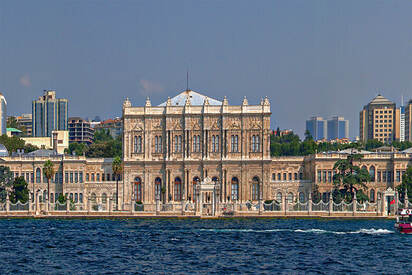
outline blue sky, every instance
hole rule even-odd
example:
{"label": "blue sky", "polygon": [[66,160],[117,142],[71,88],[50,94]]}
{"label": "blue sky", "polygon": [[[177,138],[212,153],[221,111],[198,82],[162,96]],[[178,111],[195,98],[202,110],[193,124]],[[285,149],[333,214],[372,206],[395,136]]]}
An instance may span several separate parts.
{"label": "blue sky", "polygon": [[149,95],[153,104],[160,104],[169,96],[173,96],[186,87],[186,69],[190,70],[190,88],[220,100],[226,95],[230,104],[240,104],[243,97],[247,96],[250,104],[258,104],[261,97],[269,96],[272,106],[272,127],[290,128],[303,135],[306,119],[314,114],[329,117],[339,114],[350,120],[350,136],[357,136],[360,109],[379,93],[399,104],[402,93],[407,101],[412,97],[412,1],[221,1],[15,1],[1,0],[0,5],[0,89],[7,97],[9,114],[31,113],[31,100],[42,94],[43,89],[56,89],[59,97],[69,98],[70,115],[92,118],[97,115],[103,118],[121,115],[121,103],[128,96],[134,105],[143,105],[145,97]]}

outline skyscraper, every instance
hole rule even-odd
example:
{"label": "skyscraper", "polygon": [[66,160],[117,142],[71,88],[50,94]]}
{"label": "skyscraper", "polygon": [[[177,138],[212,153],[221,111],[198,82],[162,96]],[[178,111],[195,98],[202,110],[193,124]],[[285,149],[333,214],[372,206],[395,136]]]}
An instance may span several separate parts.
{"label": "skyscraper", "polygon": [[374,139],[378,140],[382,142],[390,142],[394,140],[399,140],[400,136],[400,109],[397,109],[395,103],[390,101],[384,97],[379,94],[369,104],[365,105],[363,109],[360,113],[360,139],[365,142],[370,139]]}
{"label": "skyscraper", "polygon": [[3,94],[1,92],[0,95],[0,134],[3,135],[7,134],[6,126],[7,124],[7,102]]}
{"label": "skyscraper", "polygon": [[320,117],[315,116],[310,118],[311,119],[306,121],[306,130],[309,131],[312,136],[314,140],[319,140],[326,139],[327,137],[327,121]]}
{"label": "skyscraper", "polygon": [[56,99],[56,92],[52,90],[45,90],[43,96],[39,97],[39,99],[32,102],[32,110],[33,130],[32,132],[34,137],[50,137],[53,130],[67,130],[68,116],[68,99]]}
{"label": "skyscraper", "polygon": [[344,119],[344,117],[336,116],[331,119],[327,121],[327,126],[328,140],[340,139],[345,138],[349,138],[349,121]]}

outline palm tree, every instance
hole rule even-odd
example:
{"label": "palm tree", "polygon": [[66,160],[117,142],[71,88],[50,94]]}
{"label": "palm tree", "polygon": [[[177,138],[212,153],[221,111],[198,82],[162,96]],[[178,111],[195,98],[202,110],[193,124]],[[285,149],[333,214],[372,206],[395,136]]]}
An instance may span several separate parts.
{"label": "palm tree", "polygon": [[44,163],[43,168],[43,172],[47,179],[47,197],[48,201],[50,197],[50,178],[51,180],[55,172],[54,169],[53,163],[49,160],[48,160]]}
{"label": "palm tree", "polygon": [[118,185],[119,177],[121,174],[123,170],[122,160],[118,156],[114,158],[112,165],[112,170],[116,178],[116,210],[118,210]]}

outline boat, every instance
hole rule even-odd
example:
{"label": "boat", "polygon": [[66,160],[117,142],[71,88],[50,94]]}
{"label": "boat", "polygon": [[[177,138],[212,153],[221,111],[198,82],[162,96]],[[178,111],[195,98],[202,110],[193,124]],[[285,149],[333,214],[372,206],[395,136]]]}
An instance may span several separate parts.
{"label": "boat", "polygon": [[399,211],[398,215],[396,219],[395,228],[401,233],[408,234],[412,234],[412,209],[399,209]]}

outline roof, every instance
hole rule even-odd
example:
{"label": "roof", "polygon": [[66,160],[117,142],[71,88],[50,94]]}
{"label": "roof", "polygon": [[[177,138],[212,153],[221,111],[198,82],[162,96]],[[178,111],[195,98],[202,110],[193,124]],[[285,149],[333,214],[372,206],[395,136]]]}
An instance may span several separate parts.
{"label": "roof", "polygon": [[53,150],[44,149],[41,149],[34,151],[27,154],[27,155],[31,156],[40,157],[48,157],[53,155],[57,155],[57,153]]}
{"label": "roof", "polygon": [[340,153],[349,154],[369,154],[372,152],[364,150],[360,150],[353,148],[347,148],[349,149],[341,150]]}
{"label": "roof", "polygon": [[412,153],[412,147],[409,147],[411,148],[407,148],[406,150],[401,151],[401,153],[405,153],[409,154]]}
{"label": "roof", "polygon": [[389,100],[381,95],[379,93],[369,104],[377,105],[380,104],[378,105],[387,104],[395,104]]}
{"label": "roof", "polygon": [[14,128],[6,128],[7,131],[12,132],[17,132],[22,133],[22,131],[18,129]]}
{"label": "roof", "polygon": [[0,144],[0,157],[5,157],[9,156],[9,154],[7,148],[2,144]]}
{"label": "roof", "polygon": [[[169,100],[171,100],[171,106],[185,106],[186,100],[189,96],[191,106],[192,105],[196,105],[199,106],[203,105],[206,98],[208,99],[209,105],[222,105],[222,102],[212,98],[210,98],[206,96],[191,90],[187,90],[182,92]],[[167,101],[159,105],[160,106],[165,106],[167,105]]]}

